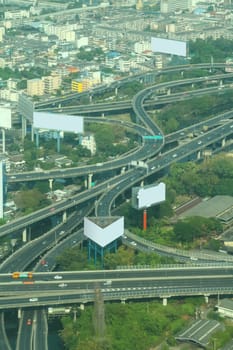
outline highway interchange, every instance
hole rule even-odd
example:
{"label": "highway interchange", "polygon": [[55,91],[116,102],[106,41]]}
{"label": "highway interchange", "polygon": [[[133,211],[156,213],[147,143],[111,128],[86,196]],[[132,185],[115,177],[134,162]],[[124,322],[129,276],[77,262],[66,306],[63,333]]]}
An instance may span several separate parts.
{"label": "highway interchange", "polygon": [[[151,144],[142,145],[146,152],[143,157],[146,166],[131,168],[123,174],[118,175],[113,179],[108,179],[105,183],[86,191],[85,194],[79,194],[73,197],[71,201],[64,202],[53,207],[53,212],[47,210],[32,214],[29,219],[26,217],[21,220],[17,221],[17,227],[22,228],[37,220],[41,220],[45,215],[50,216],[68,209],[70,207],[75,207],[78,211],[78,206],[82,203],[93,200],[92,205],[95,203],[95,211],[97,216],[108,216],[111,212],[111,205],[115,197],[128,188],[145,178],[168,167],[171,162],[196,158],[199,151],[214,142],[220,143],[218,151],[221,147],[221,141],[224,137],[232,135],[232,113],[229,112],[215,119],[214,125],[216,126],[207,133],[201,135],[190,142],[179,146],[174,150],[167,152],[158,158],[154,156],[160,151],[167,137],[164,137],[162,143],[157,143],[153,149],[153,154],[149,154],[148,149],[151,149]],[[111,278],[105,275],[100,282],[100,286],[103,291],[105,299],[123,299],[153,296],[169,296],[178,294],[183,295],[214,294],[224,292],[232,293],[233,288],[231,267],[222,267],[227,271],[225,277],[222,268],[218,271],[211,268],[207,271],[205,276],[200,277],[203,271],[201,266],[197,271],[197,276],[193,279],[185,278],[185,286],[183,277],[180,279],[176,277],[171,279],[163,278],[156,279],[155,272],[157,271],[153,269],[153,276],[143,281],[141,278],[134,280],[137,272],[130,270],[129,274],[135,277],[129,279],[129,275],[125,278],[117,278],[115,270],[111,279],[111,288],[103,284]],[[58,287],[58,283],[53,278],[54,275],[48,274],[49,281],[36,282],[31,285],[25,285],[21,282],[20,287],[25,295],[22,299],[17,293],[17,300],[14,305],[15,296],[7,302],[7,298],[1,297],[3,304],[2,308],[13,307],[21,305],[25,307],[57,303],[59,297],[59,302],[83,302],[93,300],[93,295],[96,281],[96,277],[92,276],[91,281],[85,279],[83,283],[85,288],[80,288],[80,276],[76,276],[68,279],[66,284],[71,289]],[[149,130],[146,134],[162,134],[161,130],[152,122],[142,106],[145,99],[152,93],[150,87],[136,96],[133,100],[133,108],[138,117]],[[0,235],[3,236],[15,230],[15,223],[1,226]],[[7,272],[11,271],[15,260],[10,258],[12,262],[6,262],[2,267],[1,272]],[[33,294],[38,295],[38,292],[33,289],[39,287],[40,293],[39,302],[29,302],[29,295]],[[37,252],[44,249],[44,238],[41,237]],[[41,290],[46,290],[51,287],[50,296],[41,296]],[[51,245],[56,237],[54,232],[46,234],[51,241]],[[69,220],[64,223],[60,222],[59,233],[63,230],[62,225],[69,225]],[[32,348],[30,347],[25,347],[18,341],[17,349]],[[30,291],[26,299],[24,287],[26,287],[26,291]],[[179,269],[173,269],[172,272],[179,274]],[[18,285],[12,285],[11,288],[16,288],[18,294]],[[80,219],[87,214],[80,212]],[[78,292],[71,293],[78,285]],[[226,120],[225,124],[219,122],[223,119]],[[176,137],[180,136],[181,131],[176,133]],[[25,256],[25,251],[21,257],[22,261]],[[49,178],[52,174],[44,174]],[[97,165],[91,172],[97,170]],[[216,276],[219,281],[216,285]],[[221,289],[224,283],[225,290]],[[62,273],[63,281],[66,279]],[[5,287],[10,285],[7,281]],[[87,174],[91,169],[86,169]],[[27,262],[22,269],[26,268]],[[32,241],[25,246],[32,244]],[[123,164],[128,164],[129,160]],[[141,274],[146,274],[145,270]],[[101,271],[102,274],[108,272]],[[123,275],[123,271],[118,273]],[[123,163],[118,166],[122,167]],[[70,290],[70,294],[66,293]],[[2,288],[0,292],[3,293]]]}

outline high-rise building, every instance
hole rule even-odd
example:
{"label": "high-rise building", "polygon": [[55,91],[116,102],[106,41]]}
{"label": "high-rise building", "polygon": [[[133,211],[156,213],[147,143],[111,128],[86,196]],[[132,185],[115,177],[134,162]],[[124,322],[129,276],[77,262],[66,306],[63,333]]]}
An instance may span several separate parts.
{"label": "high-rise building", "polygon": [[187,10],[191,11],[192,9],[192,0],[160,0],[160,9],[161,13],[165,13],[174,12],[180,10]]}

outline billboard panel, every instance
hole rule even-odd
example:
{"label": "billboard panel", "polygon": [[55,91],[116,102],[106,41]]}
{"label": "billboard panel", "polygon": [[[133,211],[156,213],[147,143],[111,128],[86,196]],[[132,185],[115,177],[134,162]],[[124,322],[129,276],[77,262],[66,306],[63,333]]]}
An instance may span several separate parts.
{"label": "billboard panel", "polygon": [[121,217],[115,221],[108,225],[104,227],[105,228],[99,226],[94,222],[91,219],[84,217],[84,235],[91,240],[99,245],[99,246],[104,247],[115,240],[122,236],[124,232],[124,217]]}
{"label": "billboard panel", "polygon": [[11,120],[11,109],[10,109],[6,107],[0,106],[0,128],[10,129],[12,127]]}
{"label": "billboard panel", "polygon": [[28,96],[22,93],[23,94],[19,94],[18,107],[18,112],[28,120],[32,123],[33,119],[34,103]]}
{"label": "billboard panel", "polygon": [[153,52],[169,54],[174,55],[182,56],[186,57],[187,55],[187,43],[183,41],[180,41],[162,38],[152,37],[151,40],[151,44],[152,50]]}
{"label": "billboard panel", "polygon": [[33,115],[33,126],[34,128],[51,130],[61,131],[72,132],[83,133],[83,127],[84,123],[83,121],[83,117],[77,116],[68,115],[56,113],[42,112],[34,112]]}
{"label": "billboard panel", "polygon": [[165,201],[166,197],[166,192],[165,183],[159,183],[159,184],[142,187],[133,188],[132,193],[132,206],[136,209],[144,209],[162,202]]}

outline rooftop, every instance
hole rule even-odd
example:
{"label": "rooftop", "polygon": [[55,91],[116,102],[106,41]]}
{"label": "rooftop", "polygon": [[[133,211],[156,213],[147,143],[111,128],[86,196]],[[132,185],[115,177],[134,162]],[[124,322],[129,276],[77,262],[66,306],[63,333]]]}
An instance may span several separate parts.
{"label": "rooftop", "polygon": [[213,217],[219,217],[221,220],[221,217],[225,217],[224,213],[231,212],[233,216],[233,197],[231,196],[219,195],[207,200],[203,201],[192,208],[182,213],[181,217],[199,216],[208,218]]}

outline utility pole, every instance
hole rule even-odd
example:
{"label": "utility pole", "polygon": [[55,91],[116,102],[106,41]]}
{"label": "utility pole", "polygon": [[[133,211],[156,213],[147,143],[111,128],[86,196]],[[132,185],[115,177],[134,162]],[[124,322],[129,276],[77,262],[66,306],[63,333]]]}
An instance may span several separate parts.
{"label": "utility pole", "polygon": [[93,312],[93,322],[95,337],[96,342],[100,344],[104,344],[106,335],[105,332],[106,328],[105,321],[105,315],[104,302],[102,294],[100,288],[96,288],[95,291],[94,309]]}

